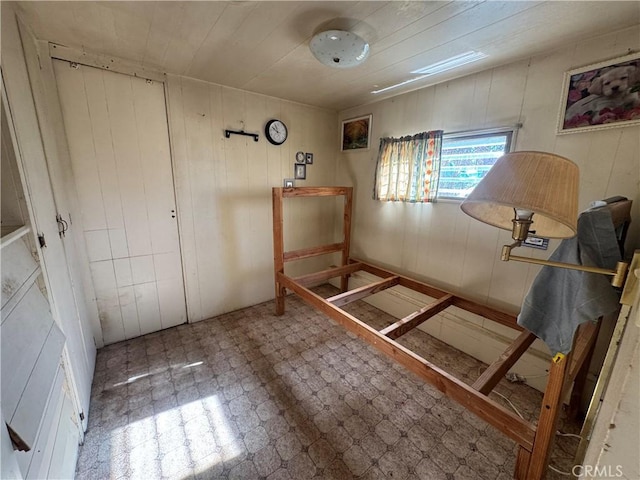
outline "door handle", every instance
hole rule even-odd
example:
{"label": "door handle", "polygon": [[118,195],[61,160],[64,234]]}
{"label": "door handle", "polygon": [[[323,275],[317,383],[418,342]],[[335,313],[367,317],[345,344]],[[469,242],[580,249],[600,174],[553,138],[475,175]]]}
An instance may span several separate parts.
{"label": "door handle", "polygon": [[67,221],[63,219],[63,217],[59,214],[56,215],[56,220],[58,224],[59,236],[62,237],[60,238],[65,237],[66,232],[69,228],[69,225]]}

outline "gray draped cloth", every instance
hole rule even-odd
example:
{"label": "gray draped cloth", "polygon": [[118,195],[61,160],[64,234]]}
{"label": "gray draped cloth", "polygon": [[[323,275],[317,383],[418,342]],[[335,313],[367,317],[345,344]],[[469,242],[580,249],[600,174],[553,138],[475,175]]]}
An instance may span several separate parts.
{"label": "gray draped cloth", "polygon": [[[536,277],[525,299],[517,321],[519,325],[529,330],[545,342],[553,354],[560,353],[566,354],[571,350],[574,334],[580,324],[587,321],[596,321],[600,316],[612,313],[618,308],[619,300],[618,294],[610,284],[610,276],[555,267],[544,266]],[[610,212],[605,207],[584,212],[578,217],[578,231],[575,237],[563,240],[549,259],[555,261],[614,269],[620,258],[620,252]]]}

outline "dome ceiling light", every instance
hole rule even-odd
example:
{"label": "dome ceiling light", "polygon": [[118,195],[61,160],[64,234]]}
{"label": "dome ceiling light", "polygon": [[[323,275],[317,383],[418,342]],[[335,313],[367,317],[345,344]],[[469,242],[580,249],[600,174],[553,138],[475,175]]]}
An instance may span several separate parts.
{"label": "dome ceiling light", "polygon": [[310,49],[314,56],[323,64],[335,68],[349,68],[357,66],[364,62],[369,55],[370,50],[367,42],[359,36],[352,32],[341,30],[328,30],[317,33],[310,41]]}

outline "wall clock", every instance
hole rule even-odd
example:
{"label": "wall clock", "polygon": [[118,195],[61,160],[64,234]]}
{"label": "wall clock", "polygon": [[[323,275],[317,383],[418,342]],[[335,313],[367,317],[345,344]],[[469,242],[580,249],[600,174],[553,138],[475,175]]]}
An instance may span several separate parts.
{"label": "wall clock", "polygon": [[265,134],[267,139],[271,144],[276,145],[282,145],[286,141],[288,134],[287,127],[281,120],[273,119],[268,121],[265,127]]}

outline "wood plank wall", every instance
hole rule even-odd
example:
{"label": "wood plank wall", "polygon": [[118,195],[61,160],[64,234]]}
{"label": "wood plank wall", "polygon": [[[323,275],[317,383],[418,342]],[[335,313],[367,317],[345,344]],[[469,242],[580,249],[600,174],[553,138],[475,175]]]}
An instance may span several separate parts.
{"label": "wood plank wall", "polygon": [[[273,298],[273,264],[271,202],[271,187],[282,186],[283,178],[293,178],[296,151],[314,152],[314,163],[307,166],[307,180],[295,180],[298,186],[334,185],[338,140],[337,113],[178,76],[168,76],[168,106],[179,222],[185,277],[189,321],[197,321]],[[286,224],[296,226],[285,231],[285,246],[288,250],[334,242],[334,222],[336,211],[333,199],[294,199],[285,208]],[[273,146],[264,138],[264,125],[271,118],[279,118],[288,126],[289,138],[282,146]],[[326,259],[309,259],[291,263],[288,271],[297,274],[328,264]],[[224,129],[240,130],[261,135],[257,143],[250,137],[232,135],[228,140],[224,135]]]}
{"label": "wood plank wall", "polygon": [[[373,113],[373,146],[377,145],[380,137],[413,134],[423,130],[440,129],[449,132],[523,124],[518,134],[515,149],[550,151],[570,158],[580,166],[580,210],[586,208],[591,201],[617,195],[624,195],[634,200],[633,220],[627,241],[627,250],[637,248],[640,235],[640,130],[638,126],[556,136],[556,123],[565,71],[625,54],[628,49],[639,49],[640,26],[601,36],[580,44],[573,44],[550,54],[533,57],[480,73],[371,104],[339,112],[339,120]],[[459,202],[446,201],[429,205],[381,203],[371,199],[377,150],[373,148],[368,151],[339,154],[337,184],[355,186],[352,256],[384,264],[392,269],[508,311],[517,312],[540,267],[500,260],[500,247],[511,241],[509,232],[499,230],[472,219],[459,210]],[[463,313],[445,311],[419,328],[485,362],[494,360],[508,343],[504,340],[515,335],[490,323]],[[528,383],[542,390],[546,381],[542,358],[548,351],[542,342],[538,340],[513,370],[532,378]],[[377,307],[399,316],[415,310],[425,299],[414,300],[384,291],[372,300]],[[552,240],[548,251],[521,248],[520,253],[546,259],[560,242]]]}
{"label": "wood plank wall", "polygon": [[[638,244],[640,228],[640,196],[638,188],[640,159],[640,130],[638,126],[563,135],[555,135],[564,71],[618,56],[639,47],[640,26],[610,34],[545,55],[535,57],[368,105],[340,112],[340,119],[373,113],[373,145],[377,145],[380,137],[406,135],[432,129],[443,129],[448,132],[522,124],[517,138],[516,149],[549,151],[568,157],[580,166],[580,209],[586,208],[591,201],[615,195],[624,195],[634,200],[633,221],[627,244],[629,248]],[[492,305],[517,311],[539,267],[500,261],[499,251],[502,245],[510,242],[510,232],[502,231],[475,221],[460,211],[458,201],[427,205],[401,204],[375,202],[371,199],[377,150],[373,148],[366,152],[339,154],[337,184],[356,185],[352,252],[355,257],[374,260],[402,272],[422,278]],[[548,252],[523,247],[520,254],[546,258],[559,243],[552,240]]]}

